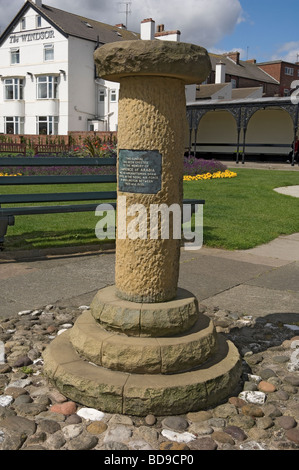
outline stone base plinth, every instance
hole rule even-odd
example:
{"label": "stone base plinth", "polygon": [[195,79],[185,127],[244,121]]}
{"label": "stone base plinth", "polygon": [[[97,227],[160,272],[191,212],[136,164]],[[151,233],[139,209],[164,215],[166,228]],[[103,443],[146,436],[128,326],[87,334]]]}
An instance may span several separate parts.
{"label": "stone base plinth", "polygon": [[[83,405],[94,407],[106,412],[142,416],[151,413],[158,415],[181,414],[202,409],[218,404],[236,390],[241,374],[241,364],[239,354],[234,345],[216,333],[214,326],[208,317],[200,313],[196,299],[188,292],[181,290],[176,300],[160,304],[136,304],[117,299],[114,286],[100,291],[92,302],[91,311],[85,311],[78,319],[73,328],[58,336],[44,352],[45,373],[58,389],[69,398]],[[162,329],[156,337],[152,333],[158,331],[155,322],[158,318],[171,323],[172,318],[175,332],[172,336],[162,335],[165,327],[162,321],[158,322]],[[146,333],[140,328],[142,316],[148,317]],[[123,332],[120,327],[121,322],[129,326],[130,335]],[[177,328],[182,328],[179,335]],[[152,329],[148,327],[152,321]]]}

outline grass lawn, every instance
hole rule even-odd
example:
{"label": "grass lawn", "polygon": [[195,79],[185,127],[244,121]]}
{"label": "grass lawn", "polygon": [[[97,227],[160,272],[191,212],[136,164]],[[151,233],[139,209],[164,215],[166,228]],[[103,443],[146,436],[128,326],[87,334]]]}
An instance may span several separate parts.
{"label": "grass lawn", "polygon": [[[288,234],[299,232],[299,199],[279,194],[273,191],[274,188],[293,185],[299,185],[299,171],[254,170],[241,168],[237,170],[237,178],[184,182],[184,198],[192,198],[205,199],[206,203],[204,207],[204,245],[232,250],[237,249],[248,249],[270,241],[282,234]],[[5,244],[6,250],[57,247],[99,243],[95,236],[95,225],[99,219],[92,213],[59,214],[24,216],[17,216],[14,228],[9,226]],[[33,192],[60,192],[79,191],[78,186],[65,185],[51,188],[43,186],[26,188],[6,186],[2,188],[5,193],[25,192],[25,190]],[[101,190],[112,190],[116,188],[114,184],[101,185]],[[97,185],[90,185],[89,190],[97,190]]]}

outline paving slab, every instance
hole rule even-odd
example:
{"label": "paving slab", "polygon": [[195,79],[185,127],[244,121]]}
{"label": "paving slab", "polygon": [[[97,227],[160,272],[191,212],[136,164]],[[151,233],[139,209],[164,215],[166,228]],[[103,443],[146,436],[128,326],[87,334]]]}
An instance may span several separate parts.
{"label": "paving slab", "polygon": [[[299,233],[288,236],[284,235],[266,245],[249,250],[228,251],[204,247],[196,251],[187,251],[182,249],[180,268],[179,286],[190,291],[203,303],[209,306],[244,312],[252,312],[256,315],[266,315],[270,313],[299,313],[299,293],[298,272],[299,250]],[[115,254],[113,250],[105,252],[82,252],[82,247],[79,253],[60,252],[57,256],[40,253],[30,258],[30,254],[15,257],[0,254],[0,316],[12,316],[23,310],[41,308],[48,304],[58,304],[62,306],[75,307],[90,304],[98,290],[114,284]]]}

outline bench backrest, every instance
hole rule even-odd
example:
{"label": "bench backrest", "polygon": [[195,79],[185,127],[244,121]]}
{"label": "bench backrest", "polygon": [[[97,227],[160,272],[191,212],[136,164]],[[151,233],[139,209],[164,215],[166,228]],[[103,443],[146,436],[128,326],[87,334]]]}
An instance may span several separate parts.
{"label": "bench backrest", "polygon": [[4,142],[0,142],[0,152],[3,153],[21,153],[25,155],[26,155],[26,144],[21,144]]}
{"label": "bench backrest", "polygon": [[[104,166],[116,167],[116,157],[106,158],[86,158],[68,157],[64,158],[58,157],[31,157],[27,158],[21,157],[4,157],[0,159],[0,167],[36,167],[40,166],[45,167],[79,166],[86,167],[91,166],[95,167]],[[7,185],[48,184],[63,184],[108,182],[115,183],[117,180],[116,173],[111,175],[75,175],[71,176],[67,175],[39,176],[0,176],[0,185]]]}

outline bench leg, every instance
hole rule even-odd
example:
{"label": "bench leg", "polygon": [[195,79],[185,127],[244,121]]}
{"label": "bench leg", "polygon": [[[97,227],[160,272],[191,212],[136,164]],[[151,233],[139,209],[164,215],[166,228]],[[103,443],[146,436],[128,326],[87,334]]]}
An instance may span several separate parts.
{"label": "bench leg", "polygon": [[0,215],[0,251],[3,251],[4,249],[4,239],[7,232],[7,228],[8,226],[12,226],[15,224],[15,220],[14,216],[9,216],[1,217]]}

